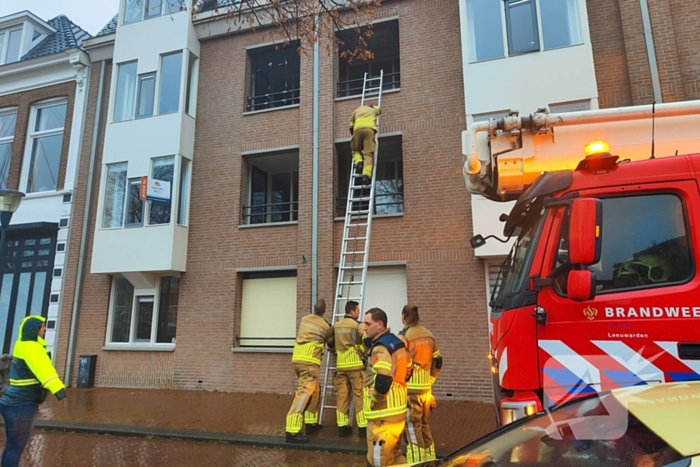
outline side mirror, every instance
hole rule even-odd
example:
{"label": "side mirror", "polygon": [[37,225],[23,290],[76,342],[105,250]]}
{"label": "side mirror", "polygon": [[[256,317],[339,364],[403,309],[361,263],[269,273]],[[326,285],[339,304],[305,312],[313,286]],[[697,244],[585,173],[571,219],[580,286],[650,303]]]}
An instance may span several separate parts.
{"label": "side mirror", "polygon": [[584,301],[593,299],[596,291],[596,277],[594,272],[584,269],[582,270],[570,270],[567,281],[567,294],[570,299],[576,301]]}
{"label": "side mirror", "polygon": [[569,251],[570,261],[572,265],[591,265],[599,262],[601,254],[602,238],[602,201],[594,198],[579,198],[572,201],[569,224]]}

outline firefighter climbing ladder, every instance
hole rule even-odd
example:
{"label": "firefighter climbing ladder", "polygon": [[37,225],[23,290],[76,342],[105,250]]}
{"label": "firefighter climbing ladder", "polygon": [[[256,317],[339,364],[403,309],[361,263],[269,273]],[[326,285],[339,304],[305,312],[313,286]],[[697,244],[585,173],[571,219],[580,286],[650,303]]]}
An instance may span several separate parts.
{"label": "firefighter climbing ladder", "polygon": [[[351,165],[348,193],[335,299],[333,308],[332,325],[345,316],[345,305],[349,300],[357,301],[361,311],[363,305],[369,253],[371,225],[374,202],[376,171],[379,147],[377,130],[375,138],[374,164],[370,186],[362,185],[362,174],[357,174]],[[381,108],[381,100],[383,84],[383,69],[378,77],[370,77],[365,72],[363,83],[361,105],[375,105]],[[335,368],[335,355],[329,353],[325,361],[324,379],[321,389],[321,408],[319,416],[319,424],[323,423],[325,409],[335,409],[336,405],[327,405],[328,393],[333,391],[333,372]],[[379,117],[376,117],[377,127],[379,126]]]}

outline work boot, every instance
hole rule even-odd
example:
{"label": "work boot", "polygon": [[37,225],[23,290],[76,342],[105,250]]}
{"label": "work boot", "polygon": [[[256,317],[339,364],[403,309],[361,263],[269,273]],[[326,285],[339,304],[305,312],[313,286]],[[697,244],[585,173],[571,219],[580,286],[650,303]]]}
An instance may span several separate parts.
{"label": "work boot", "polygon": [[318,424],[305,424],[305,432],[307,436],[316,433],[321,430],[320,429],[320,425]]}
{"label": "work boot", "polygon": [[365,175],[361,178],[361,184],[365,186],[370,186],[371,184],[371,179],[369,176]]}
{"label": "work boot", "polygon": [[338,436],[341,437],[345,437],[351,434],[352,434],[352,427],[348,426],[340,426],[342,427],[338,427]]}
{"label": "work boot", "polygon": [[363,162],[359,162],[354,165],[354,169],[356,174],[361,174],[363,170],[364,164],[363,166]]}
{"label": "work boot", "polygon": [[289,443],[294,443],[299,444],[308,443],[309,439],[304,434],[300,432],[296,434],[292,434],[288,432],[286,432],[286,442]]}
{"label": "work boot", "polygon": [[359,438],[366,438],[366,427],[359,427],[358,430]]}

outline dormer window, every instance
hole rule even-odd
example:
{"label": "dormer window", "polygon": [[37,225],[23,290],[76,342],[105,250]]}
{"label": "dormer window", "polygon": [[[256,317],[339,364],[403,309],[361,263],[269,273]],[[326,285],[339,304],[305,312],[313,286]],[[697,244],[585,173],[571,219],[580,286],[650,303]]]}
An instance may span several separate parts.
{"label": "dormer window", "polygon": [[11,63],[18,61],[20,57],[20,50],[22,34],[22,28],[13,29],[0,32],[0,65]]}

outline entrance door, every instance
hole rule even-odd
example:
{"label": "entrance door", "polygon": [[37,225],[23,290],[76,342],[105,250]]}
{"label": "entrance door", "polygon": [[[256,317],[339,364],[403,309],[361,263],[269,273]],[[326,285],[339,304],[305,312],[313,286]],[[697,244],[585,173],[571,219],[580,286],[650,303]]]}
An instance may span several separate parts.
{"label": "entrance door", "polygon": [[0,336],[2,336],[2,354],[10,353],[18,336],[18,328],[23,318],[31,314],[47,317],[56,243],[56,236],[50,234],[34,233],[24,230],[20,236],[18,232],[8,231],[3,260],[0,263]]}

